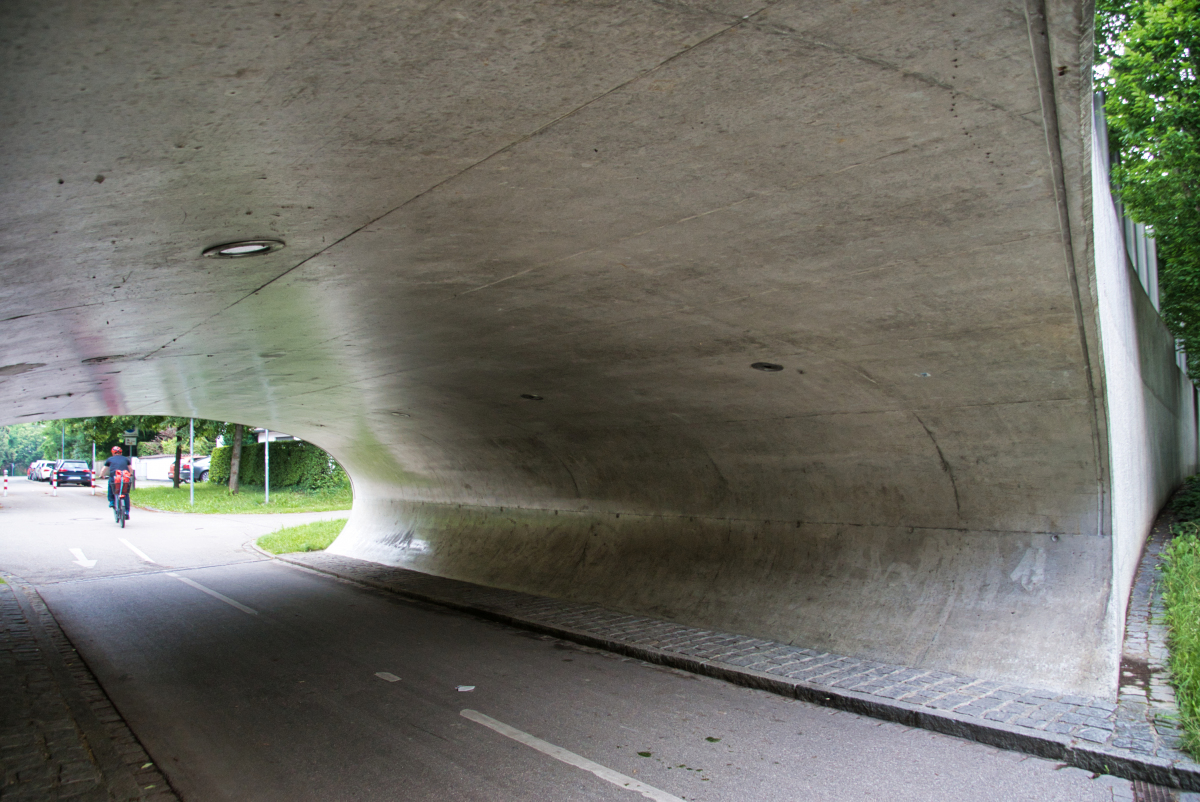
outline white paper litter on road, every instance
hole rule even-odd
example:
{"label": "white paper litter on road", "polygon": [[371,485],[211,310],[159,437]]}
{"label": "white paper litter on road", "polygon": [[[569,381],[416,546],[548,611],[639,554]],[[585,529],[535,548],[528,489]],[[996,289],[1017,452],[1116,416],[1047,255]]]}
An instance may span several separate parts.
{"label": "white paper litter on road", "polygon": [[391,673],[387,672],[376,672],[375,675],[379,678],[389,682],[395,682],[400,681],[401,678]]}
{"label": "white paper litter on road", "polygon": [[460,692],[469,692],[474,690],[476,686],[470,685],[456,685],[456,690]]}

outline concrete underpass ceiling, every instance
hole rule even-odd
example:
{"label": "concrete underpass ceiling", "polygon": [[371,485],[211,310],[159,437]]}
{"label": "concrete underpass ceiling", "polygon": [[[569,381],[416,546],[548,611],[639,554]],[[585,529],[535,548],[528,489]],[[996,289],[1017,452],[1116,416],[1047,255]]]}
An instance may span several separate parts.
{"label": "concrete underpass ceiling", "polygon": [[[410,482],[417,492],[448,499],[587,499],[616,508],[764,514],[906,522],[892,491],[868,490],[853,515],[837,496],[849,470],[865,488],[921,473],[935,477],[930,516],[942,525],[974,518],[993,526],[1064,527],[1031,504],[1003,510],[977,487],[998,480],[1046,437],[1063,441],[1062,454],[1033,469],[1087,496],[1095,482],[1087,381],[1024,5],[961,3],[351,3],[9,3],[0,22],[4,63],[0,419],[6,422],[117,413],[178,413],[272,426],[326,445],[365,482]],[[267,256],[229,260],[201,258],[205,247],[255,236],[283,239],[288,247]],[[779,472],[797,471],[808,465],[802,492],[778,487]],[[759,360],[784,366],[777,374],[750,368]],[[961,461],[959,487],[944,478]]]}

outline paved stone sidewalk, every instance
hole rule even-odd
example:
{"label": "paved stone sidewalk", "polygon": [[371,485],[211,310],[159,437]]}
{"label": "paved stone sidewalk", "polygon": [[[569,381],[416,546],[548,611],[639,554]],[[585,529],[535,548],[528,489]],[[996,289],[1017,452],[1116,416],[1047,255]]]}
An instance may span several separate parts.
{"label": "paved stone sidewalk", "polygon": [[[1178,731],[1158,725],[1154,717],[1169,709],[1159,694],[1153,706],[1131,686],[1119,705],[1103,699],[1074,696],[948,673],[863,660],[730,633],[707,630],[609,610],[596,605],[576,603],[491,588],[320,552],[282,556],[288,562],[409,597],[460,609],[497,620],[642,659],[805,700],[1062,761],[1081,768],[1164,786],[1200,791],[1200,767],[1175,748]],[[1142,581],[1145,649],[1151,649],[1150,621],[1154,562],[1148,562],[1150,572]],[[1148,551],[1146,561],[1156,560],[1158,550]]]}
{"label": "paved stone sidewalk", "polygon": [[1171,512],[1164,512],[1155,523],[1149,536],[1130,597],[1121,667],[1118,712],[1111,744],[1115,747],[1172,759],[1177,756],[1181,732],[1176,724],[1178,711],[1167,665],[1168,654],[1164,604],[1158,579],[1158,565],[1162,551],[1170,539],[1170,526],[1175,520]]}
{"label": "paved stone sidewalk", "polygon": [[178,802],[175,796],[54,621],[37,592],[14,577],[5,576],[6,584],[0,585],[0,763],[4,767],[0,799],[27,802],[114,802]]}

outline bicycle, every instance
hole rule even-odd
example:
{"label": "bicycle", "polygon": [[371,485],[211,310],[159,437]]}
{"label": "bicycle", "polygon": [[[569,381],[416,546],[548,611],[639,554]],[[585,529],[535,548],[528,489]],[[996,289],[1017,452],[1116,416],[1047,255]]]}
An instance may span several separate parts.
{"label": "bicycle", "polygon": [[132,480],[129,472],[121,470],[114,473],[113,480],[114,513],[116,521],[121,528],[125,528],[125,523],[128,518],[130,499],[129,492]]}

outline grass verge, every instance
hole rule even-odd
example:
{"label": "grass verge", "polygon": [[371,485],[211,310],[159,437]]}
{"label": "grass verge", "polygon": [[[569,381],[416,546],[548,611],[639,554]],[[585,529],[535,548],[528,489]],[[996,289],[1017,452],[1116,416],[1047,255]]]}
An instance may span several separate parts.
{"label": "grass verge", "polygon": [[260,537],[256,542],[259,547],[274,554],[315,551],[326,549],[342,530],[346,523],[346,518],[332,521],[321,521],[285,528],[273,533]]}
{"label": "grass verge", "polygon": [[352,505],[352,493],[348,486],[331,491],[301,492],[286,490],[273,490],[270,495],[270,504],[264,503],[265,495],[263,488],[243,487],[237,495],[229,494],[227,485],[199,483],[195,485],[195,506],[191,505],[188,485],[182,485],[178,488],[159,486],[136,488],[132,491],[131,502],[135,506],[173,512],[218,513],[264,513],[329,511],[349,509]]}
{"label": "grass verge", "polygon": [[1188,478],[1170,504],[1179,521],[1171,527],[1173,536],[1163,553],[1161,579],[1168,632],[1169,662],[1183,732],[1182,747],[1195,759],[1200,759],[1200,474]]}

